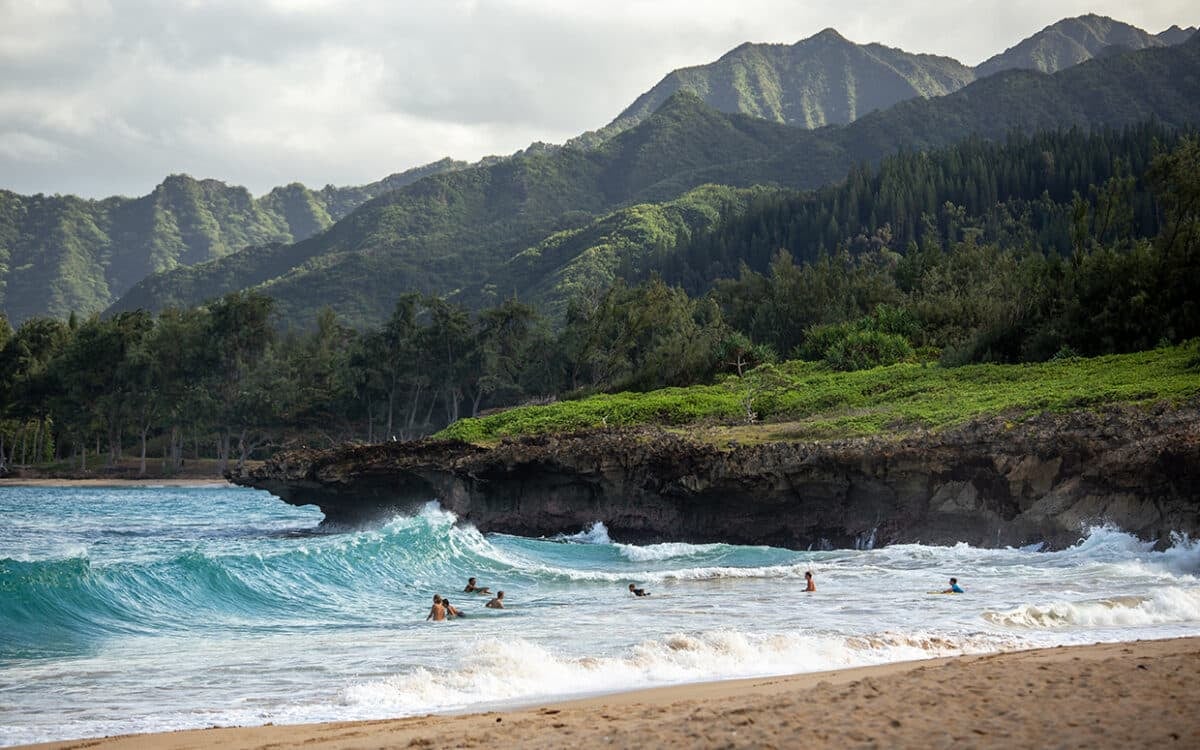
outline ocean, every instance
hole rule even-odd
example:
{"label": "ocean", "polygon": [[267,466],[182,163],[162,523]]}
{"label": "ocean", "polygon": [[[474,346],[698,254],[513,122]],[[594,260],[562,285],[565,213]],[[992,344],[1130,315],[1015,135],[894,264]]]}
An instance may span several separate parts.
{"label": "ocean", "polygon": [[[0,745],[181,728],[377,718],[485,709],[660,685],[814,671],[940,656],[1069,644],[1200,635],[1200,543],[1177,535],[1164,551],[1109,526],[1081,529],[1079,543],[1063,551],[907,545],[849,550],[795,550],[718,544],[613,544],[602,523],[550,540],[480,533],[431,503],[422,513],[359,529],[327,529],[317,508],[289,506],[264,492],[230,487],[47,488],[3,487],[0,491]],[[425,622],[434,593],[446,595],[467,616],[443,623]],[[469,575],[506,595],[507,610],[485,609],[486,596],[461,593]],[[935,595],[955,575],[966,595]],[[804,571],[812,570],[819,591],[804,594]],[[628,593],[631,581],[652,592],[642,599]]]}

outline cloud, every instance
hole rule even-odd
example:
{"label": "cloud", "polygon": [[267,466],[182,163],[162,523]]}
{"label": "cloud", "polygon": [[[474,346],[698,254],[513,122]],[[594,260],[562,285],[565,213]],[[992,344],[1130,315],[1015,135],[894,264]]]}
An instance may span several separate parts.
{"label": "cloud", "polygon": [[1000,0],[973,3],[968,14],[960,3],[866,0],[857,3],[783,0],[603,0],[575,3],[545,0],[455,0],[420,2],[345,2],[334,0],[211,1],[57,0],[34,3],[0,0],[0,187],[26,192],[73,192],[93,196],[146,193],[168,173],[185,172],[246,185],[257,193],[296,179],[312,185],[361,183],[447,155],[465,159],[516,150],[535,140],[558,142],[605,123],[673,68],[711,61],[742,41],[794,42],[830,25],[857,42],[873,41],[978,62],[1059,18],[1094,10],[1155,31],[1174,23],[1195,23],[1191,4],[1169,0],[1142,3]]}

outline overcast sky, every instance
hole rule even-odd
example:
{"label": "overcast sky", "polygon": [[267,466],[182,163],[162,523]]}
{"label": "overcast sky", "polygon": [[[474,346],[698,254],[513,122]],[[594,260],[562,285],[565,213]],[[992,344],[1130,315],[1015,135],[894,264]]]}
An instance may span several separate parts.
{"label": "overcast sky", "polygon": [[90,196],[147,194],[166,174],[182,172],[248,186],[256,195],[287,182],[361,184],[447,155],[466,160],[514,151],[534,141],[558,142],[603,125],[673,68],[709,62],[743,41],[792,43],[831,25],[854,42],[880,42],[915,52],[937,52],[973,65],[1061,18],[1095,11],[1153,31],[1200,22],[1195,0],[1108,1],[1004,0],[935,3],[919,0],[444,0],[379,2],[324,0],[111,0],[0,0],[0,187],[22,192],[75,193]]}

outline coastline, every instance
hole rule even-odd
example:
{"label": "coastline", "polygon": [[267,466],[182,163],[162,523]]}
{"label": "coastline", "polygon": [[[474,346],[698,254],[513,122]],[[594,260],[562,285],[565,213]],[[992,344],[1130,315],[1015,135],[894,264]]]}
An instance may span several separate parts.
{"label": "coastline", "polygon": [[260,748],[303,745],[312,748],[483,746],[534,748],[576,745],[732,747],[879,745],[904,747],[951,746],[991,747],[1079,745],[1102,746],[1148,746],[1182,740],[1184,745],[1200,743],[1200,685],[1193,677],[1200,665],[1200,636],[1165,640],[1107,643],[906,662],[826,672],[661,687],[483,713],[313,724],[218,728],[52,742],[22,747],[181,750],[185,748]]}
{"label": "coastline", "polygon": [[169,478],[154,478],[148,477],[144,479],[112,478],[21,478],[0,478],[0,487],[11,486],[50,487],[147,487],[162,486],[177,487],[200,486],[233,486],[229,481],[219,477]]}

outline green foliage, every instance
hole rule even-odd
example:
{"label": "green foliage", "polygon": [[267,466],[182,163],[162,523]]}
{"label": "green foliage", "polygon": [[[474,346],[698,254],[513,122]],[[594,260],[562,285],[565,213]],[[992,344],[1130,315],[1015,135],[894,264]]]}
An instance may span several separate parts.
{"label": "green foliage", "polygon": [[[799,438],[860,435],[915,428],[939,428],[990,415],[1062,410],[1107,404],[1190,400],[1200,395],[1200,382],[1187,364],[1195,356],[1193,347],[1175,347],[1131,354],[1050,362],[1034,365],[979,365],[957,368],[903,364],[845,373],[832,371],[821,363],[787,362],[774,371],[788,383],[770,397],[754,401],[758,418],[789,421],[774,434]],[[673,426],[743,419],[743,380],[733,376],[720,384],[667,389],[638,394],[626,393],[593,396],[581,400],[516,408],[483,418],[462,420],[439,433],[440,437],[487,443],[504,437],[609,426],[649,424]]]}
{"label": "green foliage", "polygon": [[848,371],[869,369],[874,367],[890,365],[911,357],[913,353],[912,347],[904,337],[875,330],[853,330],[836,342],[825,353],[824,360],[833,370]]}

